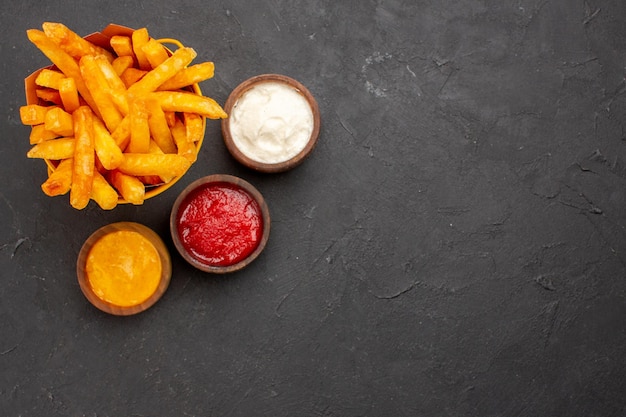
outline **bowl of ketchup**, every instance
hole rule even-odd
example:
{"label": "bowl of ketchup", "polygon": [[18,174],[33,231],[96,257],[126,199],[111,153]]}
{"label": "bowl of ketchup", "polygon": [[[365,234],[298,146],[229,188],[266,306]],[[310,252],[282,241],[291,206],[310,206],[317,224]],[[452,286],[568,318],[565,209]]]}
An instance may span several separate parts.
{"label": "bowl of ketchup", "polygon": [[185,188],[177,198],[173,206],[170,217],[170,229],[173,242],[177,250],[186,261],[199,270],[212,273],[228,273],[242,269],[256,259],[263,250],[269,237],[270,229],[270,216],[268,207],[261,193],[247,181],[231,175],[215,174],[198,179]]}

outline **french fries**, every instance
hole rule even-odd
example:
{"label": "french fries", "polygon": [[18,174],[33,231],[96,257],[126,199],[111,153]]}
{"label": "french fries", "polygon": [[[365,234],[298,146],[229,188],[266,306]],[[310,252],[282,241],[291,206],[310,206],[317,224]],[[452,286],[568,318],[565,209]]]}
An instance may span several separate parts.
{"label": "french fries", "polygon": [[202,116],[212,119],[219,119],[227,117],[226,113],[216,101],[211,98],[203,96],[199,96],[189,92],[173,91],[158,91],[151,94],[159,102],[164,111],[196,113]]}
{"label": "french fries", "polygon": [[62,159],[55,170],[50,174],[48,178],[41,186],[43,192],[47,195],[52,197],[53,196],[63,195],[69,192],[72,183],[73,163],[73,158]]}
{"label": "french fries", "polygon": [[62,49],[73,57],[78,59],[87,55],[101,55],[106,57],[109,61],[113,61],[113,54],[109,51],[103,48],[97,46],[81,37],[61,23],[51,22],[44,22],[42,25],[42,29],[47,36]]}
{"label": "french fries", "polygon": [[49,109],[49,107],[33,104],[29,105],[23,106],[20,109],[20,117],[23,124],[28,125],[36,125],[41,124],[45,122],[46,115]]}
{"label": "french fries", "polygon": [[27,158],[36,158],[52,160],[60,160],[72,158],[75,152],[75,139],[73,138],[64,138],[54,139],[42,142],[32,147],[27,153]]}
{"label": "french fries", "polygon": [[75,150],[73,158],[73,168],[72,183],[70,191],[70,203],[74,208],[79,209],[85,208],[91,197],[91,193],[93,186],[93,180],[95,169],[95,149],[94,145],[93,114],[90,108],[86,106],[81,106],[72,115],[74,124]]}
{"label": "french fries", "polygon": [[119,202],[142,205],[154,186],[166,186],[182,176],[195,161],[204,133],[205,120],[227,118],[226,113],[215,100],[201,95],[196,85],[214,76],[214,64],[210,62],[191,64],[197,55],[194,49],[179,44],[173,53],[162,44],[173,43],[171,39],[158,40],[151,37],[146,28],[134,30],[117,27],[119,33],[83,38],[61,23],[44,22],[41,30],[27,29],[27,37],[54,65],[41,70],[27,78],[27,105],[20,107],[20,118],[23,124],[31,127],[29,158],[45,159],[48,165],[48,177],[40,186],[47,196],[69,195],[69,203],[76,209],[84,209],[92,200],[104,210],[113,209]]}
{"label": "french fries", "polygon": [[212,78],[214,75],[214,62],[205,62],[203,63],[197,64],[183,69],[176,74],[161,85],[157,90],[175,90],[192,85],[198,82]]}

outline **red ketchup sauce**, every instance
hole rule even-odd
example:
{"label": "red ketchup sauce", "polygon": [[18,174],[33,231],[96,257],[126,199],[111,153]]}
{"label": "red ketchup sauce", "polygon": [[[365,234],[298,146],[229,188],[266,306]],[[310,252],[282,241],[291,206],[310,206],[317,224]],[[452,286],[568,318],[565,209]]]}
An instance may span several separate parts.
{"label": "red ketchup sauce", "polygon": [[254,251],[262,238],[263,230],[263,221],[260,207],[256,201],[244,190],[232,184],[219,182],[206,184],[188,195],[182,203],[177,213],[178,235],[181,242],[190,254],[201,263],[211,266],[227,266],[235,264],[244,259]]}

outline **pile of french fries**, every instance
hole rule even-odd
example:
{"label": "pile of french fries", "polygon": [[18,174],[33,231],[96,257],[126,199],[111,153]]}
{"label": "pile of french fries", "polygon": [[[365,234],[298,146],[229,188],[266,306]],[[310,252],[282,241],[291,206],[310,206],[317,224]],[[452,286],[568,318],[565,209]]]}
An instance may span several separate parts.
{"label": "pile of french fries", "polygon": [[92,199],[103,209],[111,210],[121,201],[137,204],[144,203],[147,188],[169,183],[184,174],[195,160],[204,135],[205,119],[227,118],[226,113],[216,101],[189,87],[214,76],[214,63],[208,62],[190,65],[197,54],[192,48],[181,46],[172,53],[159,41],[151,37],[146,28],[132,30],[126,35],[111,35],[108,47],[100,46],[83,38],[61,23],[46,22],[41,26],[43,30],[31,29],[27,31],[28,38],[54,65],[41,70],[35,78],[37,103],[31,102],[20,108],[21,123],[31,126],[29,158],[42,158],[49,164],[49,176],[41,186],[44,193],[50,196],[69,194],[70,204],[77,209],[84,209]]}

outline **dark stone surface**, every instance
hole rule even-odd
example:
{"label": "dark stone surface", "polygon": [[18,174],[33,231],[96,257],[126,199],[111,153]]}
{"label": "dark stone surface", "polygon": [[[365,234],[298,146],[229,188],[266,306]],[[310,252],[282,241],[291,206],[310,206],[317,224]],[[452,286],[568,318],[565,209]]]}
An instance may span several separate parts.
{"label": "dark stone surface", "polygon": [[[0,94],[3,98],[0,209],[0,409],[4,416],[511,416],[626,416],[626,82],[626,3],[622,0],[556,0],[202,1],[42,2],[29,0],[15,3],[1,11]],[[61,21],[84,36],[113,22],[133,27],[147,26],[154,37],[176,37],[199,52],[197,61],[214,60],[217,77],[202,84],[203,91],[223,103],[231,90],[247,77],[270,71],[292,76],[307,86],[319,101],[323,124],[319,146],[302,166],[282,175],[258,175],[236,164],[222,144],[218,122],[209,122],[203,152],[184,180],[166,193],[138,207],[126,206],[105,213],[92,204],[82,212],[70,208],[67,197],[47,198],[39,188],[46,175],[42,161],[27,160],[28,128],[20,125],[18,109],[24,102],[22,78],[48,62],[25,38],[26,28],[39,28],[43,21]],[[236,174],[251,182],[267,197],[274,225],[267,250],[248,269],[226,277],[205,275],[186,265],[173,249],[167,226],[170,208],[178,192],[192,180],[213,173]],[[172,252],[174,272],[170,288],[161,301],[146,313],[126,318],[111,317],[93,308],[80,293],[75,274],[76,255],[85,239],[100,226],[120,220],[142,222],[162,235]]]}

